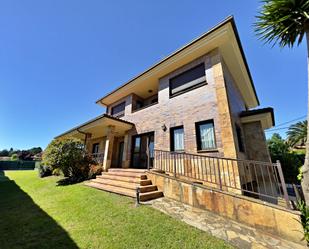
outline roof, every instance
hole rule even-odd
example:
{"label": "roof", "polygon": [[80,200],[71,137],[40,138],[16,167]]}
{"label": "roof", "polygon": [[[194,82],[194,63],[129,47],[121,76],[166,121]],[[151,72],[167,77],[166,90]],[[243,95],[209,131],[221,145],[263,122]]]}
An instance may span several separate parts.
{"label": "roof", "polygon": [[86,122],[71,129],[55,137],[56,138],[58,138],[67,135],[72,132],[76,131],[82,133],[84,133],[83,132],[79,130],[86,126],[97,121],[101,119],[108,119],[119,122],[125,124],[131,125],[133,128],[134,124],[132,123],[127,121],[111,116],[107,114],[103,114],[103,115],[98,116]]}
{"label": "roof", "polygon": [[174,52],[135,77],[130,80],[106,95],[96,101],[97,104],[108,105],[103,101],[120,90],[129,85],[143,76],[152,71],[157,70],[159,66],[166,62],[170,60],[177,55],[183,52],[196,44],[205,38],[209,36],[227,24],[231,24],[232,29],[237,42],[238,47],[241,55],[241,58],[244,64],[245,70],[247,74],[250,84],[251,90],[253,93],[255,99],[251,105],[246,105],[250,108],[255,107],[260,104],[257,95],[253,82],[246,58],[242,47],[239,36],[233,16],[229,16],[223,21],[199,37],[193,40],[184,46]]}
{"label": "roof", "polygon": [[[267,129],[271,127],[275,126],[274,110],[270,107],[266,107],[268,108],[256,109],[252,110],[244,111],[240,113],[240,117],[242,120],[243,121],[248,122],[252,121],[261,120],[264,125],[263,129],[264,128]],[[248,117],[253,117],[253,119],[248,119]]]}

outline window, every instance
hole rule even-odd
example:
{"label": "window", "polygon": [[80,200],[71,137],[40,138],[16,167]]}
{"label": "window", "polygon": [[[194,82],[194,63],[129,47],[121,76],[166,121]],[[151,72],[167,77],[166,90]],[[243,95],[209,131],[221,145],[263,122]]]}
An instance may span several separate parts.
{"label": "window", "polygon": [[140,152],[141,140],[141,138],[139,137],[135,137],[134,152]]}
{"label": "window", "polygon": [[200,150],[209,150],[214,149],[216,148],[215,133],[214,128],[214,124],[213,120],[207,120],[209,121],[204,121],[196,123],[196,131],[197,145],[197,149]]}
{"label": "window", "polygon": [[205,67],[204,63],[203,63],[178,75],[173,78],[171,78],[169,82],[170,92],[170,96],[178,95],[179,94],[183,92],[203,84],[206,82],[205,71]]}
{"label": "window", "polygon": [[238,147],[240,152],[244,152],[244,146],[242,136],[241,128],[236,124],[235,123],[236,128],[236,132],[238,144]]}
{"label": "window", "polygon": [[143,107],[144,105],[144,103],[142,101],[138,100],[136,102],[136,109],[139,109]]}
{"label": "window", "polygon": [[119,104],[113,107],[112,107],[111,111],[111,115],[114,116],[122,116],[124,115],[125,107],[125,102],[123,102]]}
{"label": "window", "polygon": [[183,126],[178,126],[180,127],[175,127],[171,128],[170,132],[171,136],[171,151],[184,151],[184,130]]}
{"label": "window", "polygon": [[94,143],[92,146],[92,153],[95,154],[99,152],[99,143]]}

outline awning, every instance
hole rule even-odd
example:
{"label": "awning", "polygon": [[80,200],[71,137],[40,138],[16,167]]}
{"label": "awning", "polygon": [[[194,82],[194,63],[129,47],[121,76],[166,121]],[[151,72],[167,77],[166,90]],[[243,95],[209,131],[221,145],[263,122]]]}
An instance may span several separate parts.
{"label": "awning", "polygon": [[268,108],[258,109],[253,110],[245,111],[240,114],[241,122],[244,123],[248,123],[253,122],[260,121],[264,130],[272,127],[275,125],[274,114],[273,108],[269,107]]}
{"label": "awning", "polygon": [[102,137],[107,135],[108,127],[113,126],[115,127],[115,135],[117,136],[121,136],[125,134],[125,132],[129,130],[134,127],[134,124],[127,121],[116,118],[106,114],[103,114],[78,126],[75,127],[55,137],[56,138],[58,138],[68,136],[72,136],[80,139],[84,139],[85,138],[85,134],[91,134],[91,139],[95,138]]}

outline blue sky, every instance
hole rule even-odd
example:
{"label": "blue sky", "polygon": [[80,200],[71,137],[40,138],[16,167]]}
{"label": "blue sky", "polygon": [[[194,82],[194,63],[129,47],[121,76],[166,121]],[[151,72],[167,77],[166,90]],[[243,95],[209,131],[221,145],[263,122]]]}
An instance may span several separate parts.
{"label": "blue sky", "polygon": [[[72,127],[103,113],[104,109],[94,103],[97,99],[142,71],[218,23],[229,15],[234,15],[244,49],[262,107],[271,106],[275,109],[276,124],[279,124],[305,115],[307,108],[307,83],[306,50],[305,43],[294,49],[281,49],[262,44],[254,34],[253,25],[260,3],[254,0],[180,1],[182,0],[158,1],[109,1],[93,0],[89,1],[71,0],[62,1],[58,0],[30,0],[26,1],[18,0],[0,1],[0,149],[13,147],[23,149],[38,146],[45,147],[52,138]],[[279,130],[283,135],[285,130]]]}

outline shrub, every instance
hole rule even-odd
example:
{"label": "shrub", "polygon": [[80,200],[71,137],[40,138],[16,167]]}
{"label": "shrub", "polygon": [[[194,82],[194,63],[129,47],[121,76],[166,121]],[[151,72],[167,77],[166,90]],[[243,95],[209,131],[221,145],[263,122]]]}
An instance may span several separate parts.
{"label": "shrub", "polygon": [[40,164],[42,165],[39,165],[38,170],[39,175],[41,178],[45,177],[53,175],[52,174],[52,168],[50,166],[44,165]]}
{"label": "shrub", "polygon": [[307,206],[306,205],[304,201],[299,201],[297,205],[297,209],[301,212],[301,223],[303,227],[304,233],[304,238],[307,242],[308,245],[309,241],[309,207]]}
{"label": "shrub", "polygon": [[93,164],[91,165],[90,166],[89,172],[88,174],[88,178],[91,179],[95,178],[96,176],[101,174],[103,170],[102,171],[102,166],[97,165]]}
{"label": "shrub", "polygon": [[91,157],[87,156],[84,146],[81,140],[74,138],[66,137],[68,138],[55,139],[48,145],[43,154],[43,163],[50,166],[53,169],[59,168],[63,172],[64,176],[70,178],[71,183],[75,181],[78,182],[84,180],[88,178],[89,169],[92,162]]}
{"label": "shrub", "polygon": [[62,174],[61,169],[60,168],[56,168],[52,170],[52,175],[59,176]]}
{"label": "shrub", "polygon": [[18,154],[12,154],[11,159],[11,161],[15,161],[19,160],[19,158]]}

